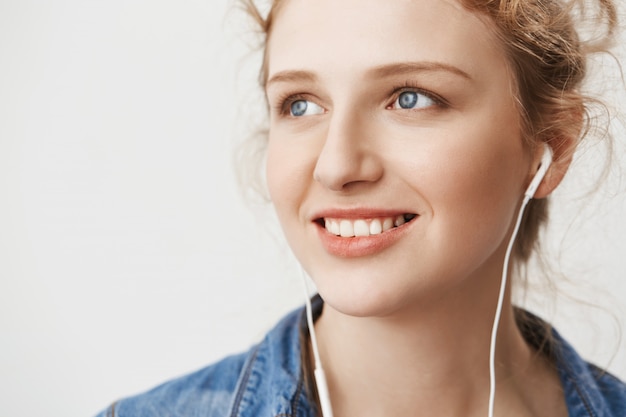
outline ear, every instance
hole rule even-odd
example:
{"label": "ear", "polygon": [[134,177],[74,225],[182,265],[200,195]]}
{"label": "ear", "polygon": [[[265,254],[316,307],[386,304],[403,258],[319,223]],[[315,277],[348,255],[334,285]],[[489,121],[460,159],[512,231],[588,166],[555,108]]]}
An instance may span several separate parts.
{"label": "ear", "polygon": [[531,166],[530,176],[533,177],[539,167],[544,151],[544,143],[550,147],[553,155],[551,164],[547,172],[536,191],[533,198],[538,199],[545,198],[551,194],[562,181],[569,168],[573,158],[574,153],[580,141],[580,136],[585,124],[586,112],[581,100],[575,102],[571,102],[569,106],[564,105],[557,110],[552,114],[552,118],[555,122],[549,134],[547,131],[542,137],[536,138],[538,143],[533,150],[533,162]]}
{"label": "ear", "polygon": [[[562,181],[572,161],[574,152],[578,143],[577,139],[573,137],[560,137],[558,138],[553,138],[547,143],[553,151],[552,162],[547,172],[536,191],[533,199],[539,199],[544,198],[550,195]],[[540,164],[544,150],[543,146],[537,146],[534,151],[533,168],[531,172],[531,177],[533,176]]]}

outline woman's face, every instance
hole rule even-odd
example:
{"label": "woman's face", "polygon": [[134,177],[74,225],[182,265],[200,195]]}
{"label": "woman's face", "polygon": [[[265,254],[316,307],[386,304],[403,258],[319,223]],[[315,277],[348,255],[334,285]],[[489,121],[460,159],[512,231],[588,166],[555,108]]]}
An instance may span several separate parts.
{"label": "woman's face", "polygon": [[407,306],[437,300],[453,292],[479,297],[499,279],[503,254],[522,195],[532,175],[533,159],[520,134],[520,120],[512,92],[513,84],[503,52],[485,20],[461,7],[455,0],[323,0],[311,1],[289,0],[280,11],[274,24],[269,45],[267,95],[271,107],[267,173],[268,187],[284,232],[295,254],[316,283],[323,298],[336,309],[352,315],[385,315]]}

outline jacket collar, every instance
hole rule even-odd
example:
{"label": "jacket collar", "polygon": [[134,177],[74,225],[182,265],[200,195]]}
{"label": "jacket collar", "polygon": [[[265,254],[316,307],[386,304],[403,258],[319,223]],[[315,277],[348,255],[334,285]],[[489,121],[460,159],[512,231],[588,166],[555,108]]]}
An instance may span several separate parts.
{"label": "jacket collar", "polygon": [[[292,312],[280,321],[274,329],[267,334],[263,341],[252,350],[245,364],[239,380],[233,405],[229,417],[254,417],[262,415],[280,417],[316,417],[316,405],[309,401],[301,363],[301,335],[308,335],[305,310],[301,308]],[[314,320],[322,314],[323,302],[319,296],[315,296],[312,300]]]}
{"label": "jacket collar", "polygon": [[611,417],[615,414],[610,410],[605,397],[607,393],[601,391],[599,384],[615,377],[584,361],[567,341],[562,338],[557,331],[553,329],[555,350],[554,357],[558,370],[570,417]]}

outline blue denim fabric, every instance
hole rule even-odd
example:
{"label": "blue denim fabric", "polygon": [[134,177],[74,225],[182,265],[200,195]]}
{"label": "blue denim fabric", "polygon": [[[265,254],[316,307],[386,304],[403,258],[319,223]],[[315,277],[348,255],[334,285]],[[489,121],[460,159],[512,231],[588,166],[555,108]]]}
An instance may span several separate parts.
{"label": "blue denim fabric", "polygon": [[[143,394],[118,401],[97,417],[256,417],[262,416],[281,417],[315,417],[317,408],[308,399],[305,392],[300,360],[300,332],[307,327],[303,308],[286,316],[261,342],[246,353],[228,357],[213,365],[192,374],[170,381]],[[567,342],[554,332],[555,342],[551,348],[551,354],[558,368],[570,417],[626,417],[626,385],[613,376],[583,361]],[[313,302],[316,315],[321,313],[322,303],[318,296]]]}

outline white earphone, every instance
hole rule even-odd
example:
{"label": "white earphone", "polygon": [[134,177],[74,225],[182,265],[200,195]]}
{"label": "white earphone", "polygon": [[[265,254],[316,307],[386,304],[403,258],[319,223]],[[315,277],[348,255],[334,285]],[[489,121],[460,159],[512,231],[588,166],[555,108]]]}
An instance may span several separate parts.
{"label": "white earphone", "polygon": [[[490,385],[489,408],[488,416],[493,417],[496,384],[495,375],[495,351],[496,347],[497,331],[500,320],[506,286],[508,268],[511,251],[519,229],[525,208],[528,203],[534,196],[541,182],[545,176],[552,162],[553,154],[551,148],[546,144],[544,144],[544,151],[540,165],[524,194],[524,199],[520,208],[514,230],[508,244],[504,262],[498,301],[492,329],[490,347]],[[305,273],[301,267],[305,295],[307,322],[313,350],[315,365],[314,373],[323,417],[333,417],[333,413],[326,379],[319,355],[313,320],[311,307]]]}
{"label": "white earphone", "polygon": [[490,373],[490,388],[488,416],[493,417],[495,398],[496,383],[495,370],[495,359],[497,332],[502,310],[507,281],[507,275],[511,252],[520,227],[524,211],[528,203],[534,196],[541,182],[545,176],[553,160],[553,155],[551,147],[544,143],[544,152],[538,169],[525,192],[523,201],[519,210],[514,230],[508,244],[503,266],[500,290],[491,334],[489,363]]}
{"label": "white earphone", "polygon": [[529,198],[533,198],[536,191],[548,170],[553,160],[553,154],[552,150],[548,144],[544,144],[544,151],[539,168],[530,184],[525,193],[525,196]]}

